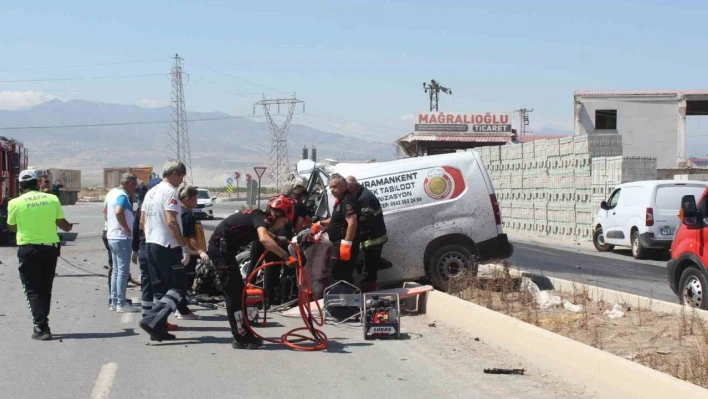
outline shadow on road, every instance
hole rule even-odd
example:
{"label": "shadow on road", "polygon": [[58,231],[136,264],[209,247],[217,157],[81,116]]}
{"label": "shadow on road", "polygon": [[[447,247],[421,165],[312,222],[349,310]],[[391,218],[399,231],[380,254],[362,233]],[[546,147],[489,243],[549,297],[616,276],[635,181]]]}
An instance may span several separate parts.
{"label": "shadow on road", "polygon": [[57,273],[55,276],[57,278],[73,278],[88,277],[92,277],[107,278],[107,276],[100,275],[91,273],[92,274],[67,274],[61,275]]}
{"label": "shadow on road", "polygon": [[179,327],[179,331],[230,331],[230,327],[228,326],[216,327],[217,326],[211,327],[205,327],[201,326],[187,327],[180,325]]}
{"label": "shadow on road", "polygon": [[[232,341],[232,337],[225,337],[203,336],[205,337],[179,339],[179,336],[176,340],[162,343],[154,342],[150,342],[151,346],[161,347],[176,346],[184,346],[200,344],[219,344],[230,345]],[[331,353],[348,354],[352,352],[345,350],[350,347],[359,347],[372,346],[374,343],[344,343],[337,339],[333,339],[329,338],[327,352]],[[292,351],[294,350],[283,344],[275,344],[266,342],[261,350],[272,351],[283,350]],[[300,345],[308,346],[308,342],[304,342]]]}
{"label": "shadow on road", "polygon": [[74,339],[78,340],[93,339],[100,339],[115,338],[135,336],[140,335],[135,332],[133,328],[128,328],[130,329],[125,329],[121,332],[105,333],[79,333],[57,334],[53,334],[53,339]]}
{"label": "shadow on road", "polygon": [[[670,251],[650,251],[646,259],[656,261],[669,261],[671,257]],[[634,261],[631,250],[622,248],[616,248],[610,253],[613,253],[624,257],[631,258],[632,261]]]}

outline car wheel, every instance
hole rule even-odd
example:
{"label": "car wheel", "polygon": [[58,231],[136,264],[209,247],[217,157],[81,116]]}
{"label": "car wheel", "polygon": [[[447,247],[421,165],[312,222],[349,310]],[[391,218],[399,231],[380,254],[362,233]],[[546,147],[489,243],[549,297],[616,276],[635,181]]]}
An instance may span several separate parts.
{"label": "car wheel", "polygon": [[631,237],[631,248],[632,254],[635,259],[645,259],[647,256],[647,249],[644,248],[641,243],[640,236],[638,230],[633,230]]}
{"label": "car wheel", "polygon": [[436,251],[430,259],[428,266],[428,271],[434,287],[440,290],[446,291],[451,281],[462,281],[466,278],[477,278],[478,269],[477,256],[465,246],[459,245],[446,245]]}
{"label": "car wheel", "polygon": [[614,249],[614,245],[608,244],[605,241],[605,237],[603,231],[601,227],[598,227],[594,230],[592,238],[593,244],[597,251],[602,252],[609,252]]}
{"label": "car wheel", "polygon": [[681,276],[679,286],[679,297],[681,304],[687,305],[705,310],[708,310],[708,296],[705,291],[708,287],[708,282],[706,279],[705,274],[700,271],[697,266],[691,266],[684,270]]}

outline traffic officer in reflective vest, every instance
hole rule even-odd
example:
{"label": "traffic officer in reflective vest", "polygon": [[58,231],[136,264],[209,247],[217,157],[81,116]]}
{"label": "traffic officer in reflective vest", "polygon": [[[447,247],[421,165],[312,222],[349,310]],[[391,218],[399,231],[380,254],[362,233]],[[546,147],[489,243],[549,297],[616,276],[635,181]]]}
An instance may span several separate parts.
{"label": "traffic officer in reflective vest", "polygon": [[358,220],[359,239],[364,257],[364,263],[361,272],[363,278],[360,284],[361,292],[371,292],[376,290],[377,276],[377,271],[383,269],[384,264],[390,267],[390,263],[382,260],[381,255],[383,246],[388,240],[386,227],[382,210],[379,200],[371,191],[359,184],[354,176],[349,176],[346,178],[349,192],[357,199],[361,213]]}
{"label": "traffic officer in reflective vest", "polygon": [[33,340],[50,340],[52,336],[48,323],[48,317],[50,310],[52,288],[58,257],[60,253],[60,241],[57,232],[57,226],[67,232],[71,231],[72,225],[66,221],[58,198],[54,195],[39,191],[38,177],[35,171],[25,170],[20,173],[19,180],[21,195],[17,198],[10,200],[8,206],[8,225],[10,230],[16,232],[16,239],[18,247],[19,271],[21,281],[27,298],[34,323]]}

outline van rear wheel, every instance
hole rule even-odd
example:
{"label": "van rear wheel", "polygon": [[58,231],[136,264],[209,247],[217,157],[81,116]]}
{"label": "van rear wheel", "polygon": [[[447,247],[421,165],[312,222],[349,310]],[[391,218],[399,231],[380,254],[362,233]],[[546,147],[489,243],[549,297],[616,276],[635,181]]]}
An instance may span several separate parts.
{"label": "van rear wheel", "polygon": [[428,271],[434,287],[439,290],[450,291],[450,285],[457,281],[460,282],[470,278],[477,278],[478,266],[476,255],[466,247],[461,245],[449,244],[442,247],[433,254],[428,264]]}
{"label": "van rear wheel", "polygon": [[602,227],[597,227],[593,233],[592,239],[594,247],[600,252],[609,252],[613,250],[614,246],[605,242],[605,237],[603,232]]}

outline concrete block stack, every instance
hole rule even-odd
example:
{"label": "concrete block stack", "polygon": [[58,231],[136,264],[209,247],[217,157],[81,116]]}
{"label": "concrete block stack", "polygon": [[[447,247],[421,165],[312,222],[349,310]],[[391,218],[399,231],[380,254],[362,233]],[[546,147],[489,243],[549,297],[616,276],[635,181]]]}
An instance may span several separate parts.
{"label": "concrete block stack", "polygon": [[617,185],[633,181],[652,180],[657,180],[657,165],[656,158],[650,157],[620,156],[600,157],[592,158],[592,200],[598,204],[608,198]]}
{"label": "concrete block stack", "polygon": [[605,200],[609,191],[618,184],[630,181],[656,179],[656,162],[655,158],[635,157],[623,157],[621,136],[614,134],[599,134],[595,135],[573,136],[551,140],[540,140],[528,143],[489,147],[478,149],[493,182],[501,208],[503,224],[506,229],[525,234],[555,237],[562,239],[591,239],[594,219],[601,201]]}

